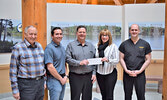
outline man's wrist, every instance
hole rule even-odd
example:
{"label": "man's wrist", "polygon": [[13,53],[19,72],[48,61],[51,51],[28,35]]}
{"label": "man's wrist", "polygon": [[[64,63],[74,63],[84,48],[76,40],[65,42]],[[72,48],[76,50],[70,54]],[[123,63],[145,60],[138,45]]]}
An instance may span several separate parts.
{"label": "man's wrist", "polygon": [[67,76],[66,74],[65,77],[69,78],[68,74]]}

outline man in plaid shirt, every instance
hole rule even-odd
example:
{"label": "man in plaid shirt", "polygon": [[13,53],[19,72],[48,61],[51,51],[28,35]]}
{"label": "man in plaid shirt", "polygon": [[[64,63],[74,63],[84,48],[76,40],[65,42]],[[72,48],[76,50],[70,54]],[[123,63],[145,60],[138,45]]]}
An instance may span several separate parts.
{"label": "man in plaid shirt", "polygon": [[33,26],[27,26],[25,29],[25,34],[24,32],[25,39],[21,42],[17,44],[13,47],[10,64],[10,78],[13,95],[14,98],[18,100],[43,100],[44,94],[44,76],[45,72],[44,63],[44,52],[42,47],[37,41],[36,43],[37,35],[37,29]]}

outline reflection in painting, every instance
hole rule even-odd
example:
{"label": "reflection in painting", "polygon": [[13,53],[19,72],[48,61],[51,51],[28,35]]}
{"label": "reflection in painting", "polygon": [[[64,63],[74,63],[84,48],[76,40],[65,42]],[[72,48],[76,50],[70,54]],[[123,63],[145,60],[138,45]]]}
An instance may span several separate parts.
{"label": "reflection in painting", "polygon": [[21,21],[9,19],[0,19],[0,53],[8,53],[12,51],[11,47],[15,45],[16,43],[21,41],[22,39],[22,26]]}
{"label": "reflection in painting", "polygon": [[98,35],[102,29],[106,29],[110,30],[111,33],[113,38],[113,42],[118,46],[120,45],[121,41],[121,24],[119,23],[90,23],[92,24],[88,23],[68,23],[56,22],[52,22],[51,25],[51,30],[54,27],[61,27],[63,30],[63,39],[61,43],[62,43],[65,48],[66,48],[66,47],[70,41],[72,41],[76,39],[76,30],[77,26],[82,25],[86,26],[87,28],[87,33],[86,40],[90,42],[91,42],[95,47],[98,42]]}
{"label": "reflection in painting", "polygon": [[[136,23],[134,24],[138,24],[140,27],[140,32],[139,37],[145,40],[150,43],[152,50],[164,50],[164,37],[165,29],[164,24],[165,24],[164,22],[160,23],[162,22],[153,23],[149,22],[151,23]],[[129,26],[129,30],[130,28],[130,27],[133,23],[130,23]]]}

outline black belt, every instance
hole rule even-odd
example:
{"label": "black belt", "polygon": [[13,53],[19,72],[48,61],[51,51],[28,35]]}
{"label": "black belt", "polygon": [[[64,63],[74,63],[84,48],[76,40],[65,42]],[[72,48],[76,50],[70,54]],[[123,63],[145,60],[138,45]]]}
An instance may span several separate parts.
{"label": "black belt", "polygon": [[[66,76],[65,72],[64,74],[60,74],[61,78],[62,77]],[[49,77],[54,77],[50,74],[48,74]]]}
{"label": "black belt", "polygon": [[18,79],[22,79],[31,80],[39,80],[44,78],[44,76],[38,76],[34,78],[24,78],[18,77]]}
{"label": "black belt", "polygon": [[82,75],[87,75],[92,74],[92,70],[91,72],[81,73],[69,72],[72,74],[79,75],[84,76]]}
{"label": "black belt", "polygon": [[60,74],[61,77],[67,76],[65,74],[64,72],[64,74]]}

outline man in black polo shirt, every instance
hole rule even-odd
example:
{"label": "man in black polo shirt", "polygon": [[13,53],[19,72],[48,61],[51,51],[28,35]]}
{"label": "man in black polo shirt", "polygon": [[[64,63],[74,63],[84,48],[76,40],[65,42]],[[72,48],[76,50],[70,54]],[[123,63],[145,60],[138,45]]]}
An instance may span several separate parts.
{"label": "man in black polo shirt", "polygon": [[131,100],[132,98],[133,85],[134,85],[136,92],[136,93],[138,100],[145,100],[145,85],[146,81],[145,76],[145,70],[148,66],[150,64],[151,58],[151,53],[152,51],[150,46],[149,43],[139,38],[139,36],[138,36],[140,32],[139,27],[137,24],[133,24],[132,26],[131,24],[130,35],[131,33],[131,38],[125,41],[121,44],[119,48],[120,52],[120,62],[124,70],[123,79],[124,88],[125,96],[125,100]]}

